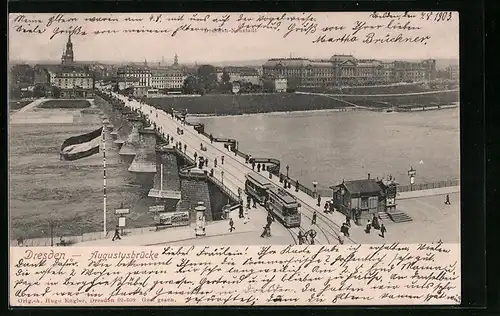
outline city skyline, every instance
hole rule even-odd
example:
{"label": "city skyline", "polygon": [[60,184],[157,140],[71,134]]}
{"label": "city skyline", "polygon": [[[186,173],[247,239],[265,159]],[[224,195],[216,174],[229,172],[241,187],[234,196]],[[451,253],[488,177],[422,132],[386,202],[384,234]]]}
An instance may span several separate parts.
{"label": "city skyline", "polygon": [[[334,54],[351,54],[359,58],[403,60],[410,59],[458,59],[459,51],[458,14],[453,19],[445,24],[417,21],[422,30],[406,31],[405,36],[422,36],[426,34],[431,37],[426,44],[404,44],[399,43],[367,44],[358,42],[312,43],[323,33],[318,31],[313,34],[293,32],[284,37],[283,33],[263,31],[254,33],[223,34],[188,32],[179,33],[175,36],[160,34],[128,34],[73,35],[72,40],[75,46],[75,61],[103,61],[117,63],[130,62],[159,61],[163,58],[169,62],[177,52],[181,64],[206,63],[214,63],[238,60],[263,60],[271,58],[287,58],[291,56],[298,58],[327,58]],[[56,62],[60,60],[61,53],[67,38],[67,33],[62,33],[50,39],[50,35],[22,33],[15,30],[20,24],[15,22],[16,15],[10,15],[9,20],[9,60],[20,60],[28,62],[43,60]],[[370,11],[356,13],[313,13],[319,26],[334,25],[348,25],[346,32],[333,32],[329,35],[340,37],[344,33],[354,32],[350,26],[360,21],[369,21]],[[97,25],[101,29],[130,27],[120,22],[101,22],[97,24],[83,24],[88,32],[96,30]],[[25,14],[30,19],[47,20],[52,14]],[[94,16],[111,16],[124,20],[125,14],[98,14]],[[88,16],[81,14],[64,14],[65,18],[77,17],[82,18]],[[355,34],[362,39],[370,29],[363,29]],[[151,22],[144,22],[138,28],[153,28]],[[395,36],[402,32],[383,30],[381,36],[387,33]],[[128,14],[146,19],[151,14]],[[169,18],[180,14],[164,14]],[[247,13],[250,17],[259,15]],[[30,49],[26,49],[28,41]]]}

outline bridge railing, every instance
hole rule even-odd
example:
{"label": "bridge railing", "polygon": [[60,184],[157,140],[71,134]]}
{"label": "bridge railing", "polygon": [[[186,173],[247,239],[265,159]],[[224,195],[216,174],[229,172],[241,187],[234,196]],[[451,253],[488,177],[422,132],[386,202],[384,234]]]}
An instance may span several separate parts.
{"label": "bridge railing", "polygon": [[398,185],[397,188],[397,192],[404,192],[415,191],[432,189],[439,188],[455,186],[459,186],[459,181],[460,180],[457,179],[453,180],[448,180],[436,182],[420,184],[408,185]]}

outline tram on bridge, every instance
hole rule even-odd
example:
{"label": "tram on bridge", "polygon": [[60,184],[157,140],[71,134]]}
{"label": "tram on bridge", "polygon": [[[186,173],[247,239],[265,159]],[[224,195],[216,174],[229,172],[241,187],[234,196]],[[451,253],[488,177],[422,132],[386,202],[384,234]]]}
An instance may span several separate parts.
{"label": "tram on bridge", "polygon": [[298,203],[294,196],[293,196],[283,189],[276,186],[274,186],[268,189],[268,198],[265,204],[266,209],[286,227],[288,228],[293,227],[300,227],[301,219],[301,215],[298,209],[300,207],[300,203]]}
{"label": "tram on bridge", "polygon": [[265,177],[255,172],[246,174],[245,189],[245,193],[250,196],[254,198],[259,204],[264,205],[265,201],[268,196],[267,190],[274,185]]}

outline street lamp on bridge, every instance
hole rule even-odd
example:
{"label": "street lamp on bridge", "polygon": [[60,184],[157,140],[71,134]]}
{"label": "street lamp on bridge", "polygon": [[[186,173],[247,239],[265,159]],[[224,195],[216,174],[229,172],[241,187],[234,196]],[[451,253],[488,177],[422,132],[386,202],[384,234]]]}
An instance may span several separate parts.
{"label": "street lamp on bridge", "polygon": [[287,181],[289,177],[289,167],[287,164],[286,169],[286,171]]}
{"label": "street lamp on bridge", "polygon": [[408,170],[408,175],[410,178],[410,191],[414,190],[413,189],[414,181],[416,173],[416,170],[411,166],[410,170]]}

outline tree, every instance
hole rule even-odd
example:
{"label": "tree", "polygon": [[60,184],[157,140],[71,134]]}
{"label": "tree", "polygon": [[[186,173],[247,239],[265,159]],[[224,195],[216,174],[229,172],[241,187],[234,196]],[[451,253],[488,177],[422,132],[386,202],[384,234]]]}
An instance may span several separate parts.
{"label": "tree", "polygon": [[183,93],[185,94],[189,94],[200,93],[202,89],[202,86],[199,78],[195,76],[189,76],[184,80],[183,85]]}
{"label": "tree", "polygon": [[61,93],[61,89],[59,87],[53,86],[51,88],[52,93],[52,97],[55,98],[60,98]]}
{"label": "tree", "polygon": [[217,76],[216,69],[214,66],[210,65],[203,65],[198,68],[198,75],[201,81],[202,86],[208,93],[217,87]]}
{"label": "tree", "polygon": [[45,97],[46,95],[46,87],[43,85],[35,85],[33,92],[33,96],[38,98],[41,97]]}
{"label": "tree", "polygon": [[223,71],[221,81],[222,79],[222,83],[226,84],[230,82],[230,77],[229,73],[227,73],[225,69]]}

